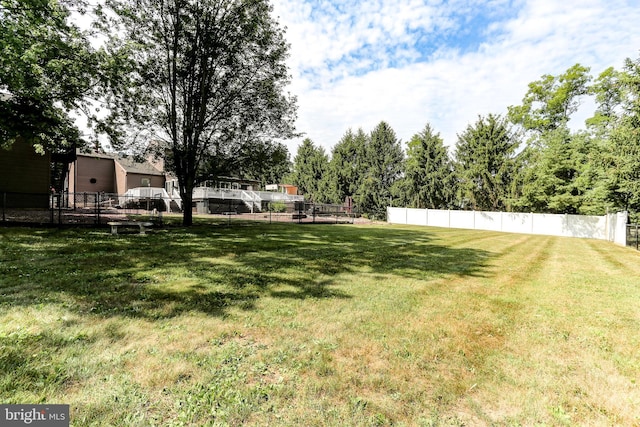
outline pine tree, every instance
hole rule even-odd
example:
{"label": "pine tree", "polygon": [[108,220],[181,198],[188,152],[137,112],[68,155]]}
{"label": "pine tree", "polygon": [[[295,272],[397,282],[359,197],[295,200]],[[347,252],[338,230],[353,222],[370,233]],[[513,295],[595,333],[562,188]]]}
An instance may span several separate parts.
{"label": "pine tree", "polygon": [[299,191],[305,196],[306,200],[316,203],[325,203],[327,200],[326,194],[327,180],[326,176],[328,171],[329,161],[328,157],[322,147],[317,147],[310,138],[306,138],[298,149],[294,161],[292,175],[288,178],[294,185],[298,186]]}
{"label": "pine tree", "polygon": [[469,125],[463,133],[458,135],[455,154],[457,176],[459,180],[459,201],[462,206],[476,210],[510,210],[509,201],[509,193],[515,170],[514,154],[519,142],[509,128],[506,121],[499,116],[491,114],[485,118],[480,116],[475,125]]}
{"label": "pine tree", "polygon": [[356,203],[360,210],[377,219],[386,219],[386,207],[392,203],[392,187],[401,176],[403,170],[404,154],[394,131],[384,120],[372,131],[365,152],[365,174],[356,198]]}
{"label": "pine tree", "polygon": [[363,166],[367,141],[367,137],[361,128],[355,134],[350,130],[347,131],[338,144],[333,147],[331,159],[329,166],[329,176],[328,183],[329,199],[334,203],[340,204],[344,202],[347,197],[354,197],[361,185],[365,169]]}
{"label": "pine tree", "polygon": [[443,141],[439,134],[434,132],[428,123],[423,131],[414,135],[408,144],[406,164],[402,187],[403,198],[409,207],[420,208],[440,209],[450,207],[454,199],[456,182],[454,175],[453,166]]}

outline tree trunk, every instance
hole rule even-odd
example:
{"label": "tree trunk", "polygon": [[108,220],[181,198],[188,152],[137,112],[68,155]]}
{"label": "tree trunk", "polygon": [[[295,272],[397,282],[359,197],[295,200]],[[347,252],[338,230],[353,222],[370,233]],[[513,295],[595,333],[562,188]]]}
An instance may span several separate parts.
{"label": "tree trunk", "polygon": [[185,191],[185,194],[181,197],[183,197],[182,203],[183,209],[183,219],[182,226],[191,226],[193,223],[193,209],[192,205],[193,195],[193,188],[189,191]]}
{"label": "tree trunk", "polygon": [[182,199],[183,215],[183,220],[182,222],[183,226],[191,226],[193,223],[193,190],[195,185],[193,178],[185,177],[181,180],[179,175],[180,194]]}

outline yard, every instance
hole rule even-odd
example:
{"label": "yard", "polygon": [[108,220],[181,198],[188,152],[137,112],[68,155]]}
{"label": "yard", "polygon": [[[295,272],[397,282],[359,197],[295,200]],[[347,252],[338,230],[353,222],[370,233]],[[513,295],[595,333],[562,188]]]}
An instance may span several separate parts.
{"label": "yard", "polygon": [[72,426],[289,425],[640,425],[640,252],[601,241],[460,230],[381,225],[212,224],[200,223],[189,229],[171,226],[148,233],[111,236],[107,229],[0,228],[0,403],[63,403],[71,405]]}

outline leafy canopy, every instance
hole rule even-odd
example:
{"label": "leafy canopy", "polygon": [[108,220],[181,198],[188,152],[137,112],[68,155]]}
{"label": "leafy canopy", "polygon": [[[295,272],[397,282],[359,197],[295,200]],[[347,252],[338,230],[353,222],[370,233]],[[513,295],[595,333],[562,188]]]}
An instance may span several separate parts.
{"label": "leafy canopy", "polygon": [[74,118],[80,111],[91,117],[90,102],[97,73],[98,57],[89,44],[87,35],[70,22],[71,9],[83,12],[85,6],[81,1],[61,0],[0,0],[0,144],[6,148],[20,138],[34,145],[38,151],[50,150],[54,151],[76,146],[82,143]]}

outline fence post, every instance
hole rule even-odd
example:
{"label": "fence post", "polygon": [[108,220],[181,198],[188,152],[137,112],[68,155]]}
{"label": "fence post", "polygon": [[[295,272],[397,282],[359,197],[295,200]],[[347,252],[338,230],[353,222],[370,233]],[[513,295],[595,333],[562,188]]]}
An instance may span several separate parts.
{"label": "fence post", "polygon": [[55,208],[54,201],[54,193],[50,193],[50,223],[53,224],[55,223],[54,218],[54,212]]}
{"label": "fence post", "polygon": [[62,223],[62,210],[61,199],[61,195],[62,194],[58,193],[56,194],[57,198],[58,208],[58,225],[61,225]]}
{"label": "fence post", "polygon": [[98,191],[96,194],[96,199],[97,217],[97,223],[99,226],[101,222],[100,213],[100,202],[101,202],[100,198],[100,194]]}
{"label": "fence post", "polygon": [[2,218],[3,222],[6,221],[5,211],[6,201],[6,192],[3,192],[2,207]]}

